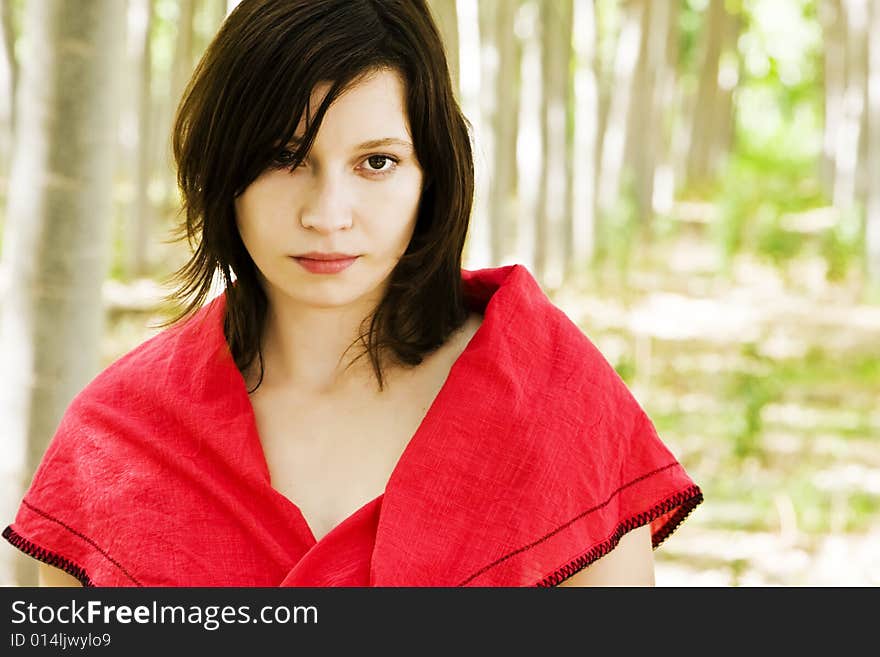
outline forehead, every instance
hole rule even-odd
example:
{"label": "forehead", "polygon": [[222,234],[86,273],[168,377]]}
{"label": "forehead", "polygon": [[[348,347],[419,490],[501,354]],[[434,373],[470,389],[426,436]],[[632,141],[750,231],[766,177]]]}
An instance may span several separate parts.
{"label": "forehead", "polygon": [[[323,117],[316,139],[341,144],[358,144],[369,139],[389,137],[409,141],[409,134],[405,98],[405,82],[398,72],[391,70],[382,70],[370,73],[354,83],[334,100]],[[313,90],[310,97],[309,115],[314,116],[331,86],[330,82],[321,82]],[[306,121],[302,116],[293,137],[302,137],[305,133]]]}

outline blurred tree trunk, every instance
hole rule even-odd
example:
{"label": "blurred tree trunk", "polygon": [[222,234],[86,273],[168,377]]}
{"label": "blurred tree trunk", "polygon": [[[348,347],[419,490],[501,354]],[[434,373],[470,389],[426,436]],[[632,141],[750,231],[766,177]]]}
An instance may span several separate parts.
{"label": "blurred tree trunk", "polygon": [[832,197],[835,184],[835,170],[837,137],[841,130],[843,110],[843,98],[846,81],[846,20],[841,0],[822,0],[818,8],[823,31],[824,49],[824,126],[822,158],[820,164],[820,177],[828,197]]}
{"label": "blurred tree trunk", "polygon": [[519,4],[518,0],[481,0],[479,7],[479,19],[482,66],[480,104],[485,127],[483,143],[490,165],[487,217],[489,226],[490,262],[492,267],[500,265],[509,259],[516,245],[516,229],[518,224],[517,185],[517,166],[516,155],[518,128],[521,55],[514,30],[514,21]]}
{"label": "blurred tree trunk", "polygon": [[[611,101],[613,94],[615,78],[614,73],[615,61],[613,57],[607,57],[599,47],[601,42],[600,23],[600,7],[602,3],[593,0],[594,13],[596,20],[595,36],[596,40],[595,67],[598,100],[597,101],[596,140],[593,165],[594,177],[593,187],[595,191],[596,198],[594,202],[597,222],[602,221],[599,214],[600,204],[600,188],[602,173],[602,160],[604,149],[604,138],[606,134]],[[597,223],[596,229],[600,228]],[[617,34],[615,38],[620,38]]]}
{"label": "blurred tree trunk", "polygon": [[862,40],[855,45],[860,48],[853,55],[861,59],[859,67],[863,74],[863,79],[861,83],[862,99],[862,111],[860,116],[858,149],[856,159],[854,199],[864,209],[867,205],[870,183],[867,164],[869,147],[868,126],[868,92],[870,68],[869,63],[869,50],[870,44],[869,33],[869,22],[873,11],[872,7],[878,0],[857,0],[865,5],[856,11],[864,18]]}
{"label": "blurred tree trunk", "polygon": [[199,4],[196,12],[196,20],[198,40],[195,46],[195,51],[196,59],[200,58],[202,53],[205,51],[224,21],[227,14],[227,4],[226,0],[199,0]]}
{"label": "blurred tree trunk", "polygon": [[653,75],[650,48],[653,10],[657,3],[663,4],[664,0],[632,0],[637,5],[640,25],[639,30],[640,35],[629,106],[626,113],[627,119],[626,136],[622,171],[624,176],[624,193],[632,192],[640,221],[646,221],[650,212],[650,197],[644,198],[645,192],[652,184],[646,180],[652,157],[652,140],[650,134],[656,127],[653,103]]}
{"label": "blurred tree trunk", "polygon": [[662,214],[668,214],[672,212],[678,180],[674,159],[676,155],[673,143],[675,136],[676,121],[682,118],[676,115],[677,101],[679,54],[679,16],[681,9],[681,3],[670,0],[667,4],[665,15],[666,25],[664,30],[665,40],[661,51],[656,54],[658,59],[657,68],[656,110],[661,119],[654,136],[656,140],[655,163],[653,174],[652,201],[653,211]]}
{"label": "blurred tree trunk", "polygon": [[[17,33],[16,24],[16,18],[12,0],[0,0],[0,26],[2,30],[0,36],[3,46],[2,50],[3,64],[7,70],[10,99],[14,98],[17,82],[19,67],[15,55],[15,45]],[[14,103],[10,102],[11,108],[14,112]]]}
{"label": "blurred tree trunk", "polygon": [[[869,179],[873,181],[880,181],[880,40],[874,38],[869,41],[869,58],[867,130],[868,134],[867,145],[867,171]],[[880,291],[880,184],[868,185],[866,221],[866,259],[868,280],[875,291]],[[880,3],[872,2],[870,8],[870,27],[867,33],[875,35],[880,34]]]}
{"label": "blurred tree trunk", "polygon": [[204,1],[212,7],[212,16],[211,23],[214,27],[214,34],[218,30],[225,20],[229,10],[228,4],[226,0],[206,0]]}
{"label": "blurred tree trunk", "polygon": [[[13,12],[12,0],[0,0],[0,39],[2,43],[0,49],[0,179],[5,180],[8,174],[8,165],[12,144],[12,136],[14,132],[15,114],[15,101],[18,71],[18,65],[14,53],[16,36],[15,19]],[[5,196],[5,187],[0,189],[0,196]]]}
{"label": "blurred tree trunk", "polygon": [[572,212],[572,230],[565,243],[565,277],[577,274],[594,260],[596,241],[596,170],[598,143],[599,93],[597,74],[597,48],[598,34],[596,9],[594,0],[575,0],[573,23],[573,30],[575,58],[573,111],[574,115],[574,148],[572,165],[573,187]]}
{"label": "blurred tree trunk", "polygon": [[130,71],[132,69],[130,96],[131,102],[128,115],[132,130],[132,145],[128,161],[135,166],[132,176],[134,190],[132,202],[123,224],[122,242],[125,260],[123,269],[127,277],[132,278],[149,275],[150,266],[150,232],[155,220],[155,215],[149,194],[153,149],[151,108],[152,104],[152,42],[151,38],[154,16],[154,0],[131,0],[129,52]]}
{"label": "blurred tree trunk", "polygon": [[[152,111],[156,113],[153,125],[154,134],[153,173],[158,189],[157,198],[152,199],[158,214],[157,218],[159,226],[163,224],[168,216],[179,204],[177,195],[176,176],[171,149],[171,132],[176,111],[187,83],[194,69],[194,59],[193,46],[195,0],[179,0],[174,51],[168,78],[156,80],[160,84],[168,84],[168,94],[154,94]],[[147,230],[152,231],[158,227],[151,224]]]}
{"label": "blurred tree trunk", "polygon": [[846,59],[845,80],[840,127],[836,135],[835,168],[833,195],[833,205],[842,212],[847,213],[853,210],[857,197],[856,181],[859,164],[860,146],[866,95],[867,33],[868,6],[866,0],[845,0],[844,13],[846,24]]}
{"label": "blurred tree trunk", "polygon": [[721,53],[719,59],[715,103],[713,138],[709,158],[709,172],[713,175],[718,175],[723,169],[734,145],[736,118],[733,100],[733,93],[738,82],[741,69],[738,42],[742,26],[742,8],[735,13],[726,9],[722,15],[723,19]]}
{"label": "blurred tree trunk", "polygon": [[[572,233],[571,213],[572,199],[572,186],[571,169],[572,151],[568,128],[571,122],[570,98],[572,82],[571,54],[573,31],[573,0],[540,0],[542,90],[541,97],[541,138],[543,157],[538,194],[534,264],[536,278],[549,287],[556,287],[561,283],[566,263],[562,261],[563,243]],[[551,254],[558,257],[556,261],[551,260]]]}
{"label": "blurred tree trunk", "polygon": [[[101,287],[106,272],[112,196],[118,64],[123,54],[124,4],[115,0],[30,0],[26,5],[23,27],[28,48],[22,59],[18,93],[18,110],[8,212],[3,241],[4,301],[0,313],[0,356],[9,374],[0,394],[0,421],[10,454],[1,467],[12,469],[3,475],[2,516],[10,519],[70,400],[99,370],[99,343],[103,326]],[[19,564],[18,584],[33,585],[36,581],[35,561],[21,557],[2,561],[2,580],[10,582],[13,560]]]}
{"label": "blurred tree trunk", "polygon": [[171,104],[171,111],[169,116],[173,116],[175,110],[194,68],[194,28],[195,0],[179,0],[179,14],[178,18],[175,48],[172,63],[170,96]]}
{"label": "blurred tree trunk", "polygon": [[629,120],[629,112],[633,105],[630,100],[633,94],[634,79],[642,38],[642,14],[646,6],[636,0],[624,0],[621,7],[622,14],[620,31],[617,40],[610,86],[610,94],[602,136],[597,197],[598,221],[604,221],[607,214],[612,211],[619,201]]}
{"label": "blurred tree trunk", "polygon": [[624,170],[631,174],[638,216],[643,229],[649,227],[654,213],[654,185],[659,153],[661,152],[667,118],[662,83],[666,74],[666,56],[670,16],[673,12],[672,0],[639,0],[640,7],[641,33],[638,59],[634,75],[633,90],[629,111]]}
{"label": "blurred tree trunk", "polygon": [[459,102],[461,102],[460,75],[459,70],[459,52],[458,15],[456,5],[456,0],[428,0],[428,3],[445,43],[448,63],[452,80]]}
{"label": "blurred tree trunk", "polygon": [[724,46],[726,28],[728,20],[724,0],[710,0],[701,31],[702,38],[700,50],[700,72],[695,106],[692,121],[692,129],[687,160],[687,177],[690,182],[699,185],[708,181],[715,172],[713,158],[718,132],[722,124],[729,118],[719,116],[719,88],[718,81],[719,67]]}

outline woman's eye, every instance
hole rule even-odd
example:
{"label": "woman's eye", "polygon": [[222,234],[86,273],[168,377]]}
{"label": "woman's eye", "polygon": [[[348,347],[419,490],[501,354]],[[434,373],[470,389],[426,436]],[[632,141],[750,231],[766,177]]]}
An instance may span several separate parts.
{"label": "woman's eye", "polygon": [[[380,177],[394,170],[399,162],[397,158],[385,155],[371,155],[366,160],[368,171],[371,175]],[[294,153],[286,149],[279,152],[273,161],[274,168],[293,168],[294,160]],[[303,165],[301,162],[296,168]]]}
{"label": "woman's eye", "polygon": [[285,149],[285,150],[280,151],[273,161],[273,165],[274,164],[279,167],[289,167],[293,165],[294,159],[294,153],[290,151]]}
{"label": "woman's eye", "polygon": [[[372,155],[365,160],[369,165],[369,172],[380,175],[390,173],[397,165],[399,161],[397,159],[390,156],[382,155]],[[387,168],[383,166],[386,162],[391,164]]]}

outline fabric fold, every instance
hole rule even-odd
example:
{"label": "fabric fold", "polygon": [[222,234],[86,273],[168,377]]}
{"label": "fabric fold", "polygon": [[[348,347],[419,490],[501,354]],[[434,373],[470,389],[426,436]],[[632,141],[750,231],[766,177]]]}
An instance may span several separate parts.
{"label": "fabric fold", "polygon": [[483,314],[483,323],[453,365],[444,384],[399,459],[382,494],[360,507],[317,542],[297,505],[272,487],[247,391],[222,334],[225,295],[217,297],[188,320],[151,338],[99,374],[71,403],[4,537],[15,547],[94,586],[554,586],[612,550],[626,532],[649,523],[656,548],[703,499],[699,488],[665,445],[629,389],[580,328],[549,300],[525,266],[510,266],[461,272],[467,308]]}

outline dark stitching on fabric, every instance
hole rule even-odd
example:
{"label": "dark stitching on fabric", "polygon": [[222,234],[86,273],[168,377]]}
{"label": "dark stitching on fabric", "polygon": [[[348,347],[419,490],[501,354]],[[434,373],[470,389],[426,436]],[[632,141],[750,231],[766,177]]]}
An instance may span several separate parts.
{"label": "dark stitching on fabric", "polygon": [[26,554],[40,561],[59,568],[73,576],[85,587],[91,587],[95,586],[84,569],[68,559],[45,549],[28,540],[13,530],[10,525],[3,530],[2,537],[12,545]]}
{"label": "dark stitching on fabric", "polygon": [[109,561],[121,571],[133,582],[138,586],[144,586],[134,577],[118,562],[92,540],[83,534],[75,530],[60,520],[30,504],[26,500],[22,500],[22,503],[35,512],[49,520],[59,524],[73,534],[79,537],[91,545]]}
{"label": "dark stitching on fabric", "polygon": [[464,586],[471,581],[480,575],[506,560],[520,553],[528,550],[547,540],[580,519],[606,506],[617,495],[623,490],[645,479],[670,468],[680,464],[676,461],[673,462],[642,475],[621,486],[617,489],[603,502],[581,513],[571,520],[558,527],[544,536],[529,544],[509,553],[484,567],[457,585]]}
{"label": "dark stitching on fabric", "polygon": [[610,538],[568,564],[556,570],[536,584],[537,587],[552,587],[558,585],[606,554],[616,547],[623,535],[632,530],[648,523],[679,506],[678,511],[651,540],[654,548],[660,545],[684,519],[704,499],[697,486],[692,486],[660,503],[649,512],[641,513],[620,524]]}

